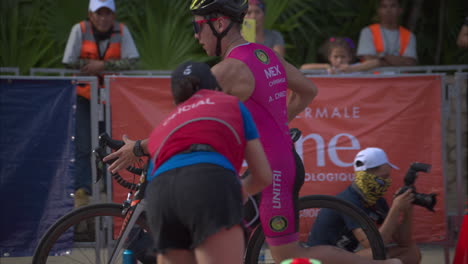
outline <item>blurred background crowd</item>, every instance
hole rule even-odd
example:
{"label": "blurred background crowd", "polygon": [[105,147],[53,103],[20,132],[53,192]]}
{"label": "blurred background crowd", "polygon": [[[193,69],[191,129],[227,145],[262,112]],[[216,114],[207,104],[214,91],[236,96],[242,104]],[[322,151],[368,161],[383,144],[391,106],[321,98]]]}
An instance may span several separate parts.
{"label": "blurred background crowd", "polygon": [[[298,67],[308,63],[329,63],[328,54],[322,50],[324,43],[334,37],[345,37],[353,42],[357,50],[362,29],[372,24],[380,22],[377,10],[378,0],[265,0],[264,28],[278,32],[284,40],[284,53],[287,60]],[[62,61],[67,40],[73,25],[87,18],[89,1],[33,0],[1,0],[0,31],[0,67],[19,67],[22,74],[28,74],[31,67],[44,68],[64,68]],[[184,0],[158,1],[143,0],[116,0],[116,20],[125,24],[131,33],[141,58],[134,69],[157,70],[169,70],[185,60],[209,60],[193,37],[190,13],[182,11],[187,9],[188,2]],[[417,65],[430,65],[466,64],[468,60],[468,53],[457,45],[457,39],[466,17],[468,8],[468,2],[461,0],[444,1],[434,0],[400,0],[401,11],[397,21],[415,35]]]}

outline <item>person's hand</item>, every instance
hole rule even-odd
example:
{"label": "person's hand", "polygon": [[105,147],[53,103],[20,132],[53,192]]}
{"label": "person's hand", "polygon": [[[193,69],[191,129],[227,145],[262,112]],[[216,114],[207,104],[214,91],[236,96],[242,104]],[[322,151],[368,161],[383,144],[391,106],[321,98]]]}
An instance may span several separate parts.
{"label": "person's hand", "polygon": [[104,71],[104,67],[105,65],[104,61],[100,60],[90,60],[81,68],[81,72],[87,75],[95,75],[99,74]]}
{"label": "person's hand", "polygon": [[346,73],[347,71],[348,73],[350,69],[350,65],[346,63],[347,64],[341,64],[337,67],[338,71]]}
{"label": "person's hand", "polygon": [[[403,193],[395,197],[394,195],[394,201],[393,199],[392,207],[393,207],[399,211],[407,211],[412,205],[413,200],[414,202],[414,197],[413,190],[410,188]],[[395,195],[399,192],[401,188],[395,193]]]}
{"label": "person's hand", "polygon": [[327,69],[328,74],[336,74],[340,73],[339,69],[336,68],[332,66],[329,66]]}
{"label": "person's hand", "polygon": [[123,135],[123,140],[125,144],[118,150],[110,154],[103,158],[104,163],[105,162],[116,158],[118,159],[112,163],[108,168],[108,170],[112,173],[116,173],[121,170],[126,168],[131,165],[139,161],[139,157],[135,156],[133,152],[133,149],[136,141],[131,140],[125,135]]}
{"label": "person's hand", "polygon": [[[461,48],[468,48],[468,25],[464,24],[466,25],[463,25],[458,35],[457,41],[457,45]],[[468,18],[466,18],[467,19],[468,21]]]}
{"label": "person's hand", "polygon": [[468,48],[468,34],[460,38],[458,42],[458,46],[461,48]]}

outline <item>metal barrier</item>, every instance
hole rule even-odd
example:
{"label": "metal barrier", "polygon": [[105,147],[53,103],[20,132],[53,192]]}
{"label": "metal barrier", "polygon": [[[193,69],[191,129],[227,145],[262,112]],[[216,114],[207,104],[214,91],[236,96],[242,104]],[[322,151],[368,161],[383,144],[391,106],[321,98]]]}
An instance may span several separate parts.
{"label": "metal barrier", "polygon": [[[455,117],[450,117],[448,110],[444,110],[444,121],[449,118],[454,118],[455,122],[456,140],[456,179],[457,187],[456,191],[457,195],[457,226],[460,226],[463,215],[463,203],[465,195],[464,184],[464,175],[466,175],[466,169],[462,150],[463,144],[462,109],[462,90],[468,81],[468,65],[449,65],[445,66],[429,66],[397,67],[399,68],[390,67],[380,68],[375,70],[395,70],[397,73],[393,76],[411,76],[410,72],[422,72],[429,74],[437,71],[454,72],[455,82],[453,86],[449,88],[444,78],[444,96],[442,99],[444,102],[444,108],[447,109],[447,105],[454,104],[456,111]],[[99,109],[103,107],[98,100],[98,82],[96,77],[61,77],[66,79],[91,82],[91,125],[92,147],[98,146],[99,122]],[[40,77],[35,75],[42,74],[64,76],[80,73],[78,70],[45,68],[31,68],[30,73],[33,77],[23,77],[30,79],[57,79],[57,77]],[[133,78],[146,78],[150,76],[155,78],[162,77],[166,78],[170,75],[171,71],[122,71],[115,74],[129,76]],[[379,75],[367,73],[358,73],[351,75],[333,75],[325,76],[331,78],[354,77],[367,77],[372,76],[378,79]],[[105,120],[107,131],[110,131],[110,103],[107,103]],[[93,185],[93,201],[98,201],[100,192],[98,185]],[[316,71],[304,70],[303,72],[308,75],[320,75],[322,78],[324,71]],[[7,70],[12,70],[15,74],[19,75],[19,68],[0,68],[0,72],[10,72]],[[448,256],[449,245],[445,244],[446,263],[449,263]],[[92,169],[93,182],[96,178],[96,170]],[[107,88],[108,87],[109,76],[105,78]],[[111,185],[109,181],[107,185],[108,190]],[[110,102],[109,97],[104,100]],[[405,75],[400,73],[405,71]],[[108,91],[104,94],[109,95]],[[444,163],[446,161],[444,156]],[[448,231],[453,232],[453,230]]]}
{"label": "metal barrier", "polygon": [[[462,96],[462,88],[468,89],[468,73],[455,73],[455,84],[453,96],[452,98],[455,102],[455,110],[456,108],[455,117],[455,135],[457,144],[456,145],[456,172],[457,194],[457,214],[458,218],[457,225],[461,226],[463,215],[464,200],[466,202],[466,197],[465,191],[468,191],[468,190],[463,190],[464,186],[466,186],[466,182],[464,182],[463,171],[463,165],[465,165],[465,170],[467,165],[466,158],[462,149],[463,139],[463,131],[466,135],[467,126],[462,126],[462,119],[463,121],[462,112],[463,107]],[[465,97],[465,110],[468,105],[468,90],[466,99]],[[466,145],[468,140],[466,137],[465,142]]]}
{"label": "metal barrier", "polygon": [[406,73],[418,73],[416,72],[425,73],[448,72],[461,72],[468,71],[468,65],[429,65],[427,66],[411,66],[389,67],[382,67],[370,70],[370,72],[375,72],[373,71],[382,72]]}
{"label": "metal barrier", "polygon": [[18,67],[0,67],[0,73],[7,73],[12,74],[16,76],[18,76],[20,72]]}
{"label": "metal barrier", "polygon": [[[75,75],[79,75],[81,71],[74,69],[69,69],[49,68],[30,68],[30,75],[34,76],[41,75],[68,76]],[[113,75],[135,76],[135,75],[140,76],[161,76],[170,75],[172,71],[162,70],[130,70],[126,71],[108,72],[103,72],[103,74]]]}
{"label": "metal barrier", "polygon": [[[432,65],[389,67],[382,67],[369,70],[365,72],[357,73],[355,74],[372,74],[375,72],[380,72],[383,74],[390,73],[394,74],[409,73],[431,73],[444,72],[448,73],[459,72],[468,72],[468,65],[464,64],[458,65]],[[110,74],[122,75],[143,76],[161,76],[170,75],[172,71],[168,70],[132,70],[130,71],[104,72]],[[52,68],[31,68],[29,71],[30,75],[46,74],[50,74],[62,76],[77,74],[79,74],[80,70]],[[329,75],[326,69],[319,69],[317,70],[301,70],[304,74],[311,75]],[[350,74],[345,73],[343,74],[337,74],[332,76],[346,75]]]}
{"label": "metal barrier", "polygon": [[[416,66],[385,67],[381,67],[369,70],[365,72],[357,73],[351,73],[352,75],[359,74],[372,74],[375,72],[382,74],[423,73],[450,73],[457,72],[455,73],[468,72],[468,65],[462,65],[438,65]],[[111,74],[129,76],[170,76],[171,72],[170,70],[127,70],[129,71],[104,72],[104,74]],[[71,69],[49,68],[30,68],[30,75],[37,76],[38,74],[42,74],[64,76],[69,76],[75,74],[80,74],[79,70]],[[317,69],[315,70],[302,70],[303,73],[307,75],[328,75],[327,69]],[[351,74],[346,73],[333,75],[334,76],[347,75]]]}
{"label": "metal barrier", "polygon": [[79,73],[79,70],[68,69],[48,68],[30,68],[30,75],[32,76],[36,76],[40,74],[44,75],[61,76],[70,76],[75,75]]}
{"label": "metal barrier", "polygon": [[[361,73],[362,74],[374,74],[374,72],[379,72],[379,74],[391,74],[414,73],[438,73],[436,72],[445,73],[451,73],[455,72],[459,73],[464,72],[468,72],[468,65],[438,65],[416,66],[411,66],[389,67],[381,67],[372,69]],[[308,75],[328,75],[328,71],[325,69],[317,69],[315,70],[302,70],[302,72]],[[349,75],[360,74],[358,73],[343,73],[341,74],[335,74],[331,76]]]}
{"label": "metal barrier", "polygon": [[[441,93],[441,97],[443,110],[441,119],[443,132],[441,141],[443,153],[443,163],[447,162],[447,156],[448,150],[445,141],[446,136],[445,131],[447,124],[449,118],[456,120],[456,126],[457,136],[456,140],[457,144],[456,161],[457,159],[457,197],[464,197],[463,182],[463,176],[466,172],[462,166],[463,154],[461,150],[463,142],[461,138],[462,129],[461,126],[461,94],[462,82],[467,80],[468,76],[468,72],[457,72],[455,75],[456,82],[452,86],[448,85],[447,76],[443,73],[435,74],[441,76],[443,85]],[[433,75],[429,71],[441,70],[454,71],[468,70],[468,66],[462,65],[454,67],[410,67],[415,71],[426,70],[428,73],[418,74],[412,74],[408,73],[402,74],[396,74],[389,76],[385,76],[367,73],[358,73],[351,75],[332,75],[326,76],[320,75],[316,77],[334,78],[365,77],[377,78],[384,77]],[[452,235],[454,231],[451,227],[447,226],[447,236],[444,241],[433,243],[444,247],[445,257],[445,263],[449,264],[449,252]],[[109,133],[111,130],[111,119],[110,121],[111,100],[107,96],[106,101],[106,128]],[[111,87],[110,81],[112,76],[104,77],[106,90]],[[462,198],[456,212],[459,219],[462,215]],[[456,116],[451,116],[449,111],[449,106],[454,106],[457,112]],[[132,78],[159,78],[162,76],[129,76]],[[446,178],[447,176],[447,165],[443,164],[443,171]],[[109,181],[107,186],[109,190],[111,185]],[[109,96],[108,91],[105,95]],[[445,218],[449,217],[446,213]],[[445,194],[448,191],[444,190]]]}
{"label": "metal barrier", "polygon": [[[68,88],[72,88],[66,94],[67,98],[62,97],[61,99],[69,99],[69,101],[61,101],[65,103],[70,102],[69,108],[72,109],[76,108],[74,100],[75,89],[75,85],[82,82],[90,83],[93,92],[97,92],[98,82],[97,77],[71,77],[49,76],[18,76],[2,75],[0,78],[4,82],[9,84],[14,83],[18,81],[26,81],[30,83],[43,83],[47,81],[53,86],[54,81],[61,82],[65,82],[69,84]],[[24,233],[32,233],[36,234],[39,239],[41,234],[33,233],[36,232],[40,232],[38,227],[41,223],[46,224],[53,224],[53,223],[46,221],[45,218],[50,221],[57,221],[51,218],[60,216],[56,214],[50,214],[50,210],[56,210],[56,208],[50,209],[49,207],[49,211],[45,211],[45,215],[40,216],[40,218],[36,217],[37,221],[37,225],[31,230],[24,230]],[[92,100],[90,117],[92,126],[91,127],[92,138],[96,146],[97,143],[97,133],[96,108],[95,106],[97,102]],[[43,186],[43,184],[39,184],[33,183],[29,183],[29,186],[38,186],[36,187],[31,187],[37,192],[43,194],[45,189],[51,192],[55,192],[68,195],[63,188],[59,190],[53,189],[48,189],[53,186]],[[68,124],[69,127],[72,127],[68,135],[72,142],[75,134],[73,130],[75,125],[71,123],[73,119],[67,120],[61,119],[59,120],[52,120],[47,122],[61,122],[61,124]],[[97,198],[99,198],[99,189],[93,187],[94,191],[93,196],[93,201],[97,201]],[[50,177],[56,177],[60,178],[61,173],[47,172],[45,172],[45,175],[50,175]],[[97,242],[102,244],[105,240],[103,235],[99,235],[101,236],[97,236]],[[21,108],[21,105],[27,104],[27,108],[31,108],[27,101],[23,101],[19,103]],[[3,109],[7,111],[1,113],[7,115],[15,109]],[[31,132],[34,133],[45,134],[41,127],[35,126],[42,131]],[[96,178],[96,172],[94,169],[92,172],[93,183]],[[8,91],[8,87],[6,85],[5,89],[0,89],[3,93]],[[4,99],[12,100],[17,103],[15,99],[10,97],[5,97]],[[16,137],[17,135],[8,134],[8,135],[2,134],[5,136],[12,137]],[[46,157],[35,157],[36,160],[40,159],[46,160]],[[20,209],[26,209],[22,207],[22,202],[19,202],[18,205]],[[1,257],[9,255],[9,252],[2,251],[2,254],[8,254],[6,255],[2,255]],[[21,244],[21,250],[26,250],[24,244]],[[39,145],[45,142],[35,142],[35,145]],[[18,164],[14,164],[9,166],[12,168],[19,165]],[[18,245],[17,243],[10,247],[14,249]],[[73,163],[75,159],[71,156],[70,162]],[[53,87],[48,86],[41,86],[46,89]],[[69,209],[73,209],[73,203],[72,201]],[[6,125],[11,124],[11,122],[9,123],[4,122],[1,124]],[[59,188],[60,184],[56,182],[56,187]],[[74,110],[70,110],[70,111],[74,117]],[[60,170],[63,174],[66,170],[62,168],[63,169]],[[34,88],[40,87],[40,85],[34,85]],[[70,149],[69,144],[64,148]],[[2,188],[7,185],[3,186],[6,182],[2,182]],[[13,198],[12,203],[15,206],[15,202]],[[8,219],[9,216],[5,215],[4,218]],[[36,89],[36,90],[40,95],[42,93]],[[73,175],[67,175],[69,179]],[[35,215],[35,213],[27,211],[29,213]],[[59,109],[54,107],[53,107],[50,109]],[[23,126],[18,126],[18,128],[23,128]],[[69,197],[70,201],[74,198]],[[46,120],[51,117],[46,117],[45,120]],[[30,195],[34,194],[34,192],[31,192]],[[67,97],[71,95],[74,97]],[[54,93],[51,97],[55,96]],[[37,121],[42,123],[41,120]],[[18,93],[14,95],[18,96]],[[20,96],[23,93],[19,93]],[[38,137],[39,140],[42,137]],[[41,229],[41,233],[44,228]],[[17,255],[17,252],[13,253]],[[31,255],[34,252],[30,252]],[[43,89],[43,91],[47,94]],[[8,102],[11,103],[12,101]]]}

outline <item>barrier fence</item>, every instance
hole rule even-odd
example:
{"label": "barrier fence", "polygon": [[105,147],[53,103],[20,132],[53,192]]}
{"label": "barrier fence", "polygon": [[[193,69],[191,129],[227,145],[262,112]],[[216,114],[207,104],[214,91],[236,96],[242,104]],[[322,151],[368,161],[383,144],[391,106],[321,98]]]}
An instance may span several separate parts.
{"label": "barrier fence", "polygon": [[0,67],[0,71],[1,75],[14,75],[18,76],[20,72],[19,73],[19,68],[15,67]]}
{"label": "barrier fence", "polygon": [[[468,124],[467,120],[468,96],[468,73],[457,72],[455,75],[455,81],[454,92],[451,99],[455,102],[455,120],[456,164],[456,179],[457,185],[456,192],[458,197],[457,202],[457,217],[458,217],[456,226],[461,227],[463,220],[464,204],[467,200],[467,194],[468,190],[463,190],[464,186],[466,188],[468,181],[467,177],[468,155],[466,148],[468,144]],[[463,87],[465,92],[465,99],[462,95],[462,91]],[[462,114],[463,109],[465,113],[464,118]],[[465,146],[465,151],[463,150],[463,146]],[[466,101],[463,103],[463,99]],[[464,164],[465,168],[462,168]]]}
{"label": "barrier fence", "polygon": [[[361,148],[376,146],[385,149],[393,163],[400,167],[401,171],[392,175],[393,183],[386,198],[391,200],[391,196],[403,183],[404,174],[411,163],[417,161],[432,164],[433,168],[430,174],[419,177],[417,182],[418,192],[429,193],[438,193],[438,202],[435,214],[417,206],[415,212],[417,225],[413,236],[420,242],[430,242],[446,240],[445,202],[443,162],[443,141],[442,133],[443,123],[441,107],[444,103],[441,95],[444,79],[443,75],[377,77],[372,75],[347,77],[309,77],[319,88],[319,95],[310,106],[293,121],[290,126],[301,128],[303,135],[296,144],[296,149],[304,161],[306,172],[305,183],[301,190],[301,195],[320,194],[334,195],[346,188],[354,178],[352,162],[355,155]],[[168,78],[115,76],[106,78],[110,93],[108,108],[112,136],[120,139],[124,133],[135,139],[147,138],[154,126],[174,108],[171,97]],[[118,202],[124,199],[125,191],[114,185],[114,201]]]}
{"label": "barrier fence", "polygon": [[[0,225],[0,256],[31,256],[40,238],[49,227],[63,215],[73,209],[73,200],[70,195],[73,191],[74,172],[75,168],[74,161],[75,111],[76,83],[80,81],[89,81],[92,85],[97,86],[96,77],[69,78],[52,77],[0,76],[0,193],[2,197],[2,214]],[[72,233],[70,239],[64,242],[64,246],[72,247]]]}
{"label": "barrier fence", "polygon": [[[448,242],[455,227],[447,225],[446,195],[447,157],[445,128],[448,118],[455,120],[456,142],[456,190],[458,201],[456,214],[461,217],[464,198],[463,177],[466,173],[463,150],[462,99],[461,92],[468,78],[467,66],[456,67],[455,82],[450,89],[445,74],[397,74],[389,76],[366,74],[322,76],[309,76],[319,88],[319,95],[310,106],[293,121],[291,126],[298,127],[304,132],[296,146],[302,157],[306,167],[306,182],[300,194],[328,194],[333,195],[346,187],[353,179],[351,163],[354,156],[361,147],[376,146],[385,149],[391,161],[401,169],[392,175],[393,183],[389,194],[402,185],[402,178],[410,163],[414,161],[431,163],[433,167],[431,173],[420,175],[417,180],[418,192],[427,193],[435,192],[439,194],[435,213],[431,213],[420,207],[416,208],[414,237],[420,242]],[[169,72],[165,71],[131,71],[122,73],[122,76],[106,76],[103,97],[104,105],[98,99],[97,78],[81,77],[63,77],[64,80],[92,81],[91,113],[92,125],[92,145],[97,147],[97,136],[99,132],[99,112],[104,112],[106,129],[115,138],[120,138],[124,133],[133,139],[146,138],[154,126],[170,111],[174,108],[170,93]],[[109,177],[107,185],[108,193],[113,193],[112,199],[119,203],[123,201],[126,192],[113,185]],[[52,69],[31,70],[31,74],[54,74],[53,68]],[[3,91],[13,77],[1,76]],[[99,200],[99,186],[93,186],[94,202]],[[38,82],[51,77],[31,77],[21,77]],[[452,106],[456,109],[456,115],[451,117],[447,109]],[[77,73],[65,69],[62,76],[71,75]],[[5,247],[0,244],[0,252],[4,255]],[[2,154],[0,163],[5,164],[5,156]],[[15,255],[11,249],[7,250],[11,257]],[[1,114],[6,110],[0,106]],[[48,210],[43,215],[52,214]],[[445,70],[454,71],[455,67]]]}
{"label": "barrier fence", "polygon": [[[451,73],[449,74],[457,73],[468,72],[468,65],[431,65],[427,66],[412,66],[390,67],[382,67],[369,70],[367,73],[379,72],[381,75],[388,74],[423,73]],[[80,73],[79,70],[70,69],[48,68],[30,68],[30,75],[34,76],[47,74],[53,75],[66,76]],[[131,70],[129,71],[109,72],[110,74],[123,75],[155,76],[170,76],[171,71],[165,70]],[[319,69],[317,70],[303,70],[301,71],[308,75],[329,75],[326,69]],[[18,68],[4,68],[7,69],[14,69],[18,70]],[[19,71],[15,74],[18,75]],[[365,72],[360,74],[366,74]]]}
{"label": "barrier fence", "polygon": [[[377,146],[385,148],[394,163],[400,166],[401,170],[393,176],[393,184],[388,193],[392,193],[403,184],[403,177],[411,162],[418,161],[432,164],[433,168],[430,174],[420,175],[417,181],[418,193],[438,193],[438,202],[435,214],[417,206],[415,210],[415,229],[413,235],[418,242],[429,243],[436,242],[445,246],[446,260],[448,264],[448,248],[453,230],[449,230],[447,219],[445,184],[446,184],[446,168],[445,129],[449,113],[446,109],[451,101],[461,97],[458,89],[448,97],[446,78],[444,74],[404,75],[399,74],[390,76],[365,75],[341,76],[309,76],[319,86],[320,94],[309,107],[290,125],[302,128],[303,136],[296,145],[306,165],[306,182],[300,194],[336,194],[353,180],[351,164],[352,158],[360,147]],[[108,109],[109,130],[113,136],[118,138],[125,134],[135,139],[147,137],[152,128],[170,111],[174,108],[169,91],[169,79],[156,77],[136,77],[114,76],[106,78],[106,86],[110,89]],[[113,193],[115,201],[123,200],[124,195],[117,186]],[[463,190],[459,189],[458,198],[463,197]],[[463,143],[458,139],[457,146]]]}

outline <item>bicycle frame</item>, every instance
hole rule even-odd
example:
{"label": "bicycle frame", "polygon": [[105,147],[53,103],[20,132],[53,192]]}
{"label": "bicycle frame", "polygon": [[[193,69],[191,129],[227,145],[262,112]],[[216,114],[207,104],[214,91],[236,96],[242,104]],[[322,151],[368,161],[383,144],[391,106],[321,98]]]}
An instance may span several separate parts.
{"label": "bicycle frame", "polygon": [[[129,208],[124,219],[120,232],[118,236],[117,245],[115,245],[111,255],[109,259],[109,264],[111,263],[115,263],[118,257],[120,257],[115,253],[120,251],[123,247],[126,240],[140,215],[144,212],[144,200],[139,201],[133,208],[133,206]],[[113,230],[110,231],[113,232]]]}
{"label": "bicycle frame", "polygon": [[[117,237],[117,245],[112,245],[108,244],[108,250],[110,252],[108,264],[115,263],[118,257],[121,257],[116,254],[123,248],[125,242],[139,217],[144,211],[144,191],[147,185],[146,176],[146,172],[147,171],[132,167],[127,168],[127,170],[133,173],[140,172],[140,180],[138,184],[130,183],[126,182],[119,174],[114,174],[112,175],[117,181],[121,185],[126,188],[130,189],[127,199],[123,203],[123,209],[122,214],[125,215],[121,228]],[[97,170],[105,168],[102,158],[107,155],[104,150],[105,147],[110,147],[113,149],[118,149],[124,145],[123,141],[114,140],[104,133],[99,136],[99,147],[94,150],[96,161],[96,166]],[[108,231],[107,241],[112,241],[113,232],[115,231],[111,227]],[[131,199],[131,190],[136,190],[136,192]],[[102,178],[98,170],[98,178],[96,182]],[[96,232],[99,232],[98,223],[96,223]],[[99,241],[96,241],[96,250],[98,250]],[[112,219],[110,219],[108,226],[112,226]],[[97,233],[95,237],[100,237]]]}

